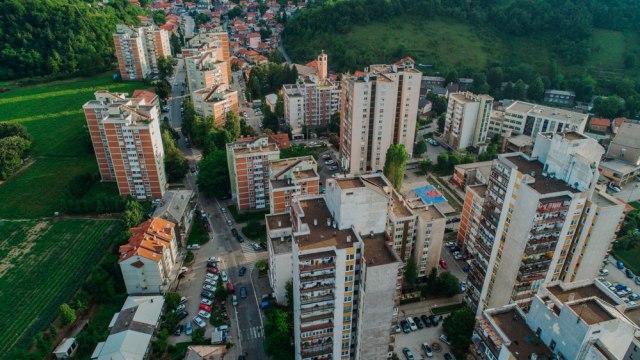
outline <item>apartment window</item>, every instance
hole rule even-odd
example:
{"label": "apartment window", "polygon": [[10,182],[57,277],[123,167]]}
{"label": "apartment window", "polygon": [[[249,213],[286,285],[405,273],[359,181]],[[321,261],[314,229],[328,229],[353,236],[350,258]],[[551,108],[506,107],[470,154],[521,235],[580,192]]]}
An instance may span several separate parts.
{"label": "apartment window", "polygon": [[352,296],[345,296],[344,298],[344,302],[351,302],[352,300]]}
{"label": "apartment window", "polygon": [[351,274],[350,276],[346,276],[345,278],[345,282],[348,282],[353,281],[353,277]]}
{"label": "apartment window", "polygon": [[355,254],[347,254],[346,259],[347,260],[353,260],[355,256],[353,255]]}
{"label": "apartment window", "polygon": [[352,325],[343,325],[343,330],[350,330],[351,326]]}

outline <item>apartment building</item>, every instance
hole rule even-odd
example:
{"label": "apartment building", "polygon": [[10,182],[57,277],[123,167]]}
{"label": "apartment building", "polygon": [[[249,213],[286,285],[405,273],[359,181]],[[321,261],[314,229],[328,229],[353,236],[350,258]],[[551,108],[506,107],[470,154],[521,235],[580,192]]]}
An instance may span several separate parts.
{"label": "apartment building", "polygon": [[159,28],[152,24],[135,28],[120,23],[113,34],[114,43],[120,71],[121,78],[125,80],[140,80],[148,78],[152,75],[158,73],[158,58],[166,56],[171,56],[171,51],[168,31]]}
{"label": "apartment building", "polygon": [[[295,198],[292,213],[293,240],[292,244],[294,305],[295,359],[373,359],[386,358],[392,338],[392,324],[397,314],[394,309],[397,304],[400,285],[399,270],[400,260],[386,244],[383,233],[372,234],[363,229],[362,236],[354,224],[340,223],[331,217],[333,209],[329,208],[325,196]],[[331,180],[333,191],[344,191],[338,181]]]}
{"label": "apartment building", "polygon": [[129,230],[131,234],[127,244],[121,245],[119,249],[120,257],[118,261],[127,290],[129,295],[150,294],[163,294],[177,277],[178,249],[174,223],[160,218],[154,217]]}
{"label": "apartment building", "polygon": [[640,328],[625,313],[624,306],[614,303],[603,288],[595,283],[571,283],[569,284],[553,284],[542,286],[539,292],[534,296],[528,314],[524,312],[517,304],[512,304],[484,311],[478,317],[472,338],[474,346],[480,359],[520,359],[549,358],[582,360],[589,359],[633,359],[632,353],[638,350],[638,340],[635,335]]}
{"label": "apartment building", "polygon": [[478,95],[468,92],[457,92],[449,95],[447,111],[444,130],[442,137],[449,147],[455,150],[463,150],[469,147],[477,147],[487,142],[487,136],[491,113],[494,99],[488,95]]}
{"label": "apartment building", "polygon": [[303,126],[314,128],[320,126],[327,126],[330,122],[332,114],[340,111],[341,101],[341,83],[327,77],[328,73],[328,59],[326,54],[322,53],[318,57],[316,62],[317,66],[317,76],[303,76],[294,84],[287,84],[283,85],[284,114],[286,123],[290,126],[293,134],[307,135],[302,133]]}
{"label": "apartment building", "polygon": [[[539,134],[531,157],[518,153],[500,155],[492,167],[484,198],[472,188],[466,197],[461,225],[463,246],[472,256],[467,293],[468,302],[480,315],[484,309],[515,303],[526,309],[529,305],[532,296],[543,283],[557,280],[568,281],[596,276],[597,267],[614,237],[614,232],[622,214],[618,204],[613,204],[600,193],[594,193],[599,174],[596,166],[605,150],[595,141],[575,132]],[[591,241],[592,236],[598,236],[598,241]],[[593,214],[599,207],[604,210]],[[478,214],[481,205],[482,213]]]}
{"label": "apartment building", "polygon": [[226,69],[224,72],[227,76],[225,83],[230,84],[231,78],[230,46],[228,32],[217,32],[201,32],[197,34],[187,42],[186,46],[182,47],[182,54],[184,58],[195,57],[210,50],[214,50],[216,58],[225,63]]}
{"label": "apartment building", "polygon": [[233,113],[238,116],[238,92],[230,89],[228,85],[223,83],[200,89],[192,92],[192,99],[195,112],[203,118],[213,117],[217,128],[221,128],[224,124],[228,113]]}
{"label": "apartment building", "polygon": [[[481,228],[482,214],[486,194],[488,186],[485,184],[466,186],[464,203],[460,218],[460,222],[457,235],[457,241],[466,257],[471,257],[481,253],[484,259],[487,259],[490,249],[486,247],[486,244],[480,241],[474,241],[479,237],[479,233]],[[478,249],[477,246],[485,246],[481,249]]]}
{"label": "apartment building", "polygon": [[193,56],[184,57],[187,82],[189,90],[192,94],[198,90],[211,88],[217,85],[225,85],[229,86],[229,80],[230,76],[228,63],[224,59],[224,49],[220,48],[209,48],[202,50]]}
{"label": "apartment building", "polygon": [[95,92],[95,100],[91,100],[83,105],[84,112],[97,160],[102,180],[107,181],[116,181],[121,195],[126,196],[130,195],[137,199],[144,200],[158,199],[162,198],[166,187],[166,178],[164,168],[164,154],[159,123],[159,106],[147,104],[144,98],[127,98],[125,93],[114,93],[104,90]]}
{"label": "apartment building", "polygon": [[270,165],[271,161],[279,159],[280,151],[277,145],[269,142],[269,137],[264,136],[256,138],[240,139],[235,142],[227,144],[226,148],[232,196],[239,211],[246,211],[267,209],[270,207],[269,202],[269,193]]}
{"label": "apartment building", "polygon": [[391,144],[403,144],[411,157],[413,149],[421,79],[422,73],[414,68],[415,62],[409,57],[390,65],[372,65],[363,72],[342,76],[342,94],[340,144],[340,159],[342,168],[352,174],[381,170],[384,165],[387,150]]}
{"label": "apartment building", "polygon": [[618,185],[623,185],[634,180],[640,176],[640,141],[638,141],[640,134],[640,122],[627,120],[621,123],[615,136],[610,143],[606,153],[607,161],[600,163],[600,170],[602,174]]}
{"label": "apartment building", "polygon": [[486,161],[482,162],[455,165],[453,176],[451,180],[456,185],[463,191],[468,185],[482,184],[486,184],[490,173],[493,162],[491,161]]}
{"label": "apartment building", "polygon": [[546,133],[574,132],[583,133],[587,124],[588,114],[584,114],[579,112],[523,102],[524,101],[514,101],[512,104],[505,108],[504,112],[494,112],[491,117],[491,121],[489,125],[489,136],[496,134],[502,135],[509,131],[514,135],[525,134],[523,135],[531,136],[535,143],[537,134],[541,132]]}
{"label": "apartment building", "polygon": [[290,213],[291,207],[291,202],[294,196],[315,195],[319,194],[319,176],[317,172],[317,164],[315,160],[312,156],[303,156],[303,157],[275,160],[270,162],[269,194],[270,214]]}
{"label": "apartment building", "polygon": [[268,264],[269,262],[268,274],[269,282],[273,291],[277,303],[281,305],[287,305],[287,300],[286,287],[288,282],[292,282],[292,230],[291,215],[288,213],[275,214],[265,215],[265,220],[267,236]]}

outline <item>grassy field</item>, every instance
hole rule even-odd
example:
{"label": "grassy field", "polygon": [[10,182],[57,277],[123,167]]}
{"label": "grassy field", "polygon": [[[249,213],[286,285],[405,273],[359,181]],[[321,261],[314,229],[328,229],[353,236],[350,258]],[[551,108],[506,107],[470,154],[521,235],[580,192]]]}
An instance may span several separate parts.
{"label": "grassy field", "polygon": [[86,277],[91,268],[103,254],[118,227],[116,221],[76,220],[31,220],[27,221],[0,221],[0,268],[0,316],[0,343],[0,358],[4,358],[17,342],[25,341],[29,344],[36,332],[49,324],[57,316],[59,305],[69,299]]}
{"label": "grassy field", "polygon": [[96,78],[73,80],[21,88],[0,94],[0,121],[18,122],[24,125],[32,135],[34,140],[32,157],[35,162],[0,186],[0,218],[27,218],[49,216],[55,211],[61,194],[70,179],[77,175],[90,171],[98,171],[94,154],[87,151],[82,140],[82,132],[85,121],[81,106],[93,97],[94,91],[102,89],[131,93],[137,88],[143,87],[141,83],[114,83],[108,75]]}

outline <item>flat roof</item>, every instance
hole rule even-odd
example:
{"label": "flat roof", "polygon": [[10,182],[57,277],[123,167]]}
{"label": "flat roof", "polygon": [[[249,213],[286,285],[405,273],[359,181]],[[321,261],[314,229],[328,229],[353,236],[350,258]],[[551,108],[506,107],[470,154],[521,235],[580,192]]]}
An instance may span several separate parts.
{"label": "flat roof", "polygon": [[377,266],[384,265],[400,261],[396,254],[391,250],[387,244],[385,235],[381,233],[382,234],[374,234],[373,236],[367,235],[363,238],[364,248],[363,256],[364,256],[367,266]]}
{"label": "flat roof", "polygon": [[547,177],[547,178],[541,176],[543,169],[543,164],[535,160],[529,160],[518,154],[514,155],[508,155],[503,157],[514,164],[521,173],[531,176],[532,172],[535,179],[534,183],[527,184],[532,188],[542,194],[544,194],[565,191],[569,191],[576,194],[578,191],[572,188],[567,184],[560,180]]}
{"label": "flat roof", "polygon": [[292,254],[292,248],[291,244],[292,238],[291,236],[282,236],[284,237],[269,238],[273,250],[276,255],[287,254]]}
{"label": "flat roof", "polygon": [[412,213],[408,207],[399,197],[397,193],[398,192],[393,191],[392,199],[393,201],[393,207],[392,209],[394,214],[398,217],[407,217],[412,216]]}
{"label": "flat roof", "polygon": [[570,308],[583,320],[589,325],[596,324],[614,319],[614,317],[608,311],[603,308],[603,306],[594,299],[590,298],[592,299],[587,299],[581,302],[569,304]]}
{"label": "flat roof", "polygon": [[613,159],[615,160],[610,160],[599,163],[600,166],[610,170],[624,174],[628,174],[638,170],[640,167],[633,164],[629,162],[619,159]]}
{"label": "flat roof", "polygon": [[274,152],[279,151],[278,147],[274,144],[269,144],[265,146],[245,147],[234,147],[233,150],[235,154],[261,153],[270,152]]}
{"label": "flat roof", "polygon": [[516,112],[525,113],[530,116],[543,117],[548,119],[552,119],[557,121],[575,123],[581,123],[587,119],[587,114],[583,114],[578,112],[564,109],[545,106],[543,105],[533,104],[521,101],[515,101],[505,109],[506,112],[512,111]]}
{"label": "flat roof", "polygon": [[462,164],[455,165],[455,168],[466,169],[475,169],[483,167],[491,167],[493,163],[493,159],[489,161],[477,162],[472,163]]}
{"label": "flat roof", "polygon": [[363,180],[358,177],[354,177],[356,178],[342,178],[336,179],[336,182],[339,187],[344,190],[345,189],[358,188],[363,187],[365,186]]}
{"label": "flat roof", "polygon": [[587,298],[596,297],[610,304],[615,305],[611,298],[605,293],[598,288],[595,284],[592,283],[587,285],[568,289],[562,289],[560,285],[555,285],[547,288],[547,290],[553,294],[557,299],[563,303],[570,301],[574,301]]}
{"label": "flat roof", "polygon": [[315,161],[312,156],[303,156],[299,157],[280,159],[270,161],[270,167],[271,173],[278,175],[281,172],[303,161],[313,161],[315,164]]}
{"label": "flat roof", "polygon": [[476,193],[479,197],[484,198],[487,190],[488,189],[488,185],[484,184],[480,184],[476,185],[471,185],[466,188]]}
{"label": "flat roof", "polygon": [[270,230],[287,228],[291,228],[292,225],[290,215],[286,213],[279,214],[267,215],[265,216],[268,226]]}
{"label": "flat roof", "polygon": [[496,324],[501,330],[510,340],[510,344],[508,348],[515,359],[528,360],[532,353],[538,354],[538,358],[545,356],[550,359],[553,353],[542,342],[537,340],[537,336],[527,325],[525,320],[519,312],[513,308],[508,311],[494,314],[489,314]]}
{"label": "flat roof", "polygon": [[[300,199],[299,204],[304,213],[303,221],[308,225],[310,231],[309,235],[296,236],[296,242],[301,250],[309,250],[326,247],[334,247],[341,249],[352,247],[354,243],[359,241],[352,229],[339,230],[327,225],[327,219],[333,219],[327,207],[323,197],[307,199]],[[314,225],[314,220],[317,220],[316,225]]]}
{"label": "flat roof", "polygon": [[599,206],[604,207],[620,205],[622,205],[615,202],[614,198],[603,192],[599,191],[594,191],[593,195],[591,200],[596,204]]}

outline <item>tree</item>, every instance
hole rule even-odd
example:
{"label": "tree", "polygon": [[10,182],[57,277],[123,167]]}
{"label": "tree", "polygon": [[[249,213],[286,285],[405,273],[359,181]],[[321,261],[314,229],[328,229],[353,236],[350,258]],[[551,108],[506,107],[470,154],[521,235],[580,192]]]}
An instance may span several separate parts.
{"label": "tree", "polygon": [[169,292],[165,294],[165,302],[167,306],[168,309],[175,309],[179,304],[181,299],[181,295],[179,293],[173,292]]}
{"label": "tree", "polygon": [[387,149],[384,170],[384,174],[389,179],[396,190],[400,191],[401,189],[404,176],[406,169],[406,162],[408,158],[408,154],[405,149],[404,144],[393,144]]}
{"label": "tree", "polygon": [[526,85],[522,79],[518,79],[513,88],[513,97],[516,99],[520,100],[524,100],[526,97]]}
{"label": "tree", "polygon": [[527,90],[528,98],[535,101],[540,101],[543,99],[544,93],[544,84],[541,77],[539,76],[534,79],[534,80],[530,85],[528,91]]}
{"label": "tree", "polygon": [[330,133],[334,133],[339,134],[340,132],[340,113],[336,111],[331,116],[328,130],[329,130]]}
{"label": "tree", "polygon": [[459,77],[458,72],[454,69],[447,73],[445,80],[445,85],[447,85],[451,83],[456,83],[459,81]]}
{"label": "tree", "polygon": [[170,132],[165,129],[162,133],[162,141],[165,155],[164,159],[165,169],[169,182],[177,181],[185,177],[189,167],[188,163],[182,152],[177,147],[174,139]]}
{"label": "tree", "polygon": [[181,53],[182,43],[179,36],[178,37],[175,33],[171,33],[170,42],[173,56],[174,55]]}
{"label": "tree", "polygon": [[214,295],[217,302],[221,302],[225,300],[226,299],[228,295],[228,291],[227,290],[224,286],[221,277],[219,277],[216,283],[216,288],[215,295]]}
{"label": "tree", "polygon": [[168,99],[171,94],[171,86],[167,80],[163,79],[158,81],[154,84],[156,91],[157,94],[160,98],[161,99],[165,101]]}
{"label": "tree", "polygon": [[76,314],[75,310],[65,303],[64,303],[59,306],[62,322],[65,326],[66,325],[73,323],[76,319]]}
{"label": "tree", "polygon": [[202,344],[205,340],[205,333],[206,329],[204,328],[200,328],[193,330],[192,337],[192,342],[196,344]]}
{"label": "tree", "polygon": [[142,207],[139,202],[132,199],[128,199],[125,205],[125,210],[122,218],[126,228],[132,228],[139,225],[143,221],[144,217],[144,212]]}
{"label": "tree", "polygon": [[620,115],[624,109],[624,100],[618,96],[614,95],[606,97],[599,97],[594,100],[594,105],[592,111],[598,116],[609,118],[613,118]]}
{"label": "tree", "polygon": [[411,255],[407,261],[407,262],[404,273],[404,279],[406,283],[410,285],[414,285],[416,282],[418,275],[418,270],[416,261],[413,255]]}
{"label": "tree", "polygon": [[414,154],[415,156],[419,156],[426,152],[427,150],[427,146],[425,141],[424,140],[420,140],[414,147]]}
{"label": "tree", "polygon": [[226,150],[215,150],[205,156],[205,158],[199,163],[200,170],[197,177],[198,188],[204,192],[211,196],[220,197],[228,194],[230,189]]}
{"label": "tree", "polygon": [[173,65],[174,59],[170,56],[163,56],[158,58],[158,73],[160,77],[161,80],[165,80],[173,75],[173,71],[174,69]]}
{"label": "tree", "polygon": [[438,127],[438,131],[439,133],[443,133],[444,132],[444,128],[446,124],[446,113],[442,113],[438,118],[438,122],[437,123]]}
{"label": "tree", "polygon": [[437,287],[438,287],[440,294],[445,296],[450,297],[454,296],[459,293],[459,281],[457,277],[456,277],[448,271],[444,271],[438,275]]}
{"label": "tree", "polygon": [[426,175],[432,168],[432,163],[430,159],[429,158],[425,158],[427,159],[422,160],[419,165],[420,170]]}
{"label": "tree", "polygon": [[289,325],[288,316],[286,312],[276,307],[271,307],[266,312],[266,319],[264,324],[265,342],[264,340],[265,353],[274,359],[285,360],[294,359],[294,350],[291,345],[291,336],[289,330]]}
{"label": "tree", "polygon": [[163,11],[158,11],[153,14],[153,20],[155,24],[159,26],[163,25],[166,21],[166,19],[165,15]]}
{"label": "tree", "polygon": [[446,112],[447,108],[447,101],[446,97],[442,96],[441,96],[431,91],[427,93],[427,100],[431,101],[432,105],[432,109],[431,111],[433,115],[434,113],[436,117],[443,113]]}
{"label": "tree", "polygon": [[239,136],[241,132],[241,127],[236,113],[232,111],[231,111],[226,114],[226,120],[224,125],[224,129],[228,131],[232,139],[232,141],[235,141]]}
{"label": "tree", "polygon": [[487,75],[487,82],[493,91],[498,90],[501,88],[504,76],[503,69],[500,67],[491,67]]}
{"label": "tree", "polygon": [[465,358],[464,354],[466,354],[471,343],[471,337],[475,324],[475,316],[468,308],[464,308],[455,311],[443,321],[443,330],[448,336],[451,342],[451,346],[455,357],[460,359]]}
{"label": "tree", "polygon": [[240,127],[240,134],[243,136],[257,136],[258,134],[256,130],[248,124],[244,118],[241,118],[239,123]]}

